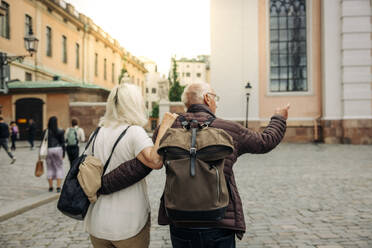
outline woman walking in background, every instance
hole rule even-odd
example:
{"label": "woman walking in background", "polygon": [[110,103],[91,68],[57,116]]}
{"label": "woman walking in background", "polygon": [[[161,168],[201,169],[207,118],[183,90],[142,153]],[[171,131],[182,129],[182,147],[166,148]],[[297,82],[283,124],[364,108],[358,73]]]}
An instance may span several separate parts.
{"label": "woman walking in background", "polygon": [[44,130],[43,134],[43,138],[47,130],[48,134],[48,154],[46,158],[47,170],[47,177],[49,185],[49,192],[53,192],[53,180],[57,180],[57,193],[59,193],[61,189],[61,182],[63,178],[64,174],[63,169],[63,159],[65,155],[64,134],[64,130],[58,128],[57,117],[54,116],[49,118],[48,125],[48,129]]}
{"label": "woman walking in background", "polygon": [[10,133],[12,145],[11,146],[11,150],[14,151],[16,150],[16,141],[19,135],[19,131],[18,126],[17,126],[15,121],[11,121],[10,124]]}

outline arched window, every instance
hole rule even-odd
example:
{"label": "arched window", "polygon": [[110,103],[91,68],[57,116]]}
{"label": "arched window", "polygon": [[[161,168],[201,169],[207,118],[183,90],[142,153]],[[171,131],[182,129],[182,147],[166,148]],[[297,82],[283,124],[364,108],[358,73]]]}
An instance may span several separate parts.
{"label": "arched window", "polygon": [[307,55],[306,14],[306,0],[270,0],[270,92],[283,92],[306,91],[308,90],[307,76]]}

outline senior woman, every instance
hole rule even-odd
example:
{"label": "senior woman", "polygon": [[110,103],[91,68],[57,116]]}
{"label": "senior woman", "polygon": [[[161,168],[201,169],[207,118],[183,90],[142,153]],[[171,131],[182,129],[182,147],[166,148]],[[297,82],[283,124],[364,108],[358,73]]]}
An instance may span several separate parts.
{"label": "senior woman", "polygon": [[[106,111],[100,123],[101,128],[98,133],[94,145],[94,155],[104,163],[108,158],[114,143],[120,134],[130,125],[125,135],[118,144],[105,173],[108,173],[126,161],[136,158],[146,165],[154,169],[160,169],[162,166],[162,160],[156,152],[161,138],[164,134],[167,128],[171,126],[177,116],[178,115],[167,113],[164,117],[159,130],[159,135],[154,144],[143,128],[148,120],[146,116],[142,95],[138,87],[132,84],[125,83],[115,87],[111,91],[106,104]],[[97,201],[91,204],[84,221],[85,230],[90,234],[91,242],[95,248],[108,247],[122,247],[141,248],[149,246],[150,218],[150,209],[147,191],[147,187],[145,179],[121,191],[108,195],[103,195],[99,196]]]}

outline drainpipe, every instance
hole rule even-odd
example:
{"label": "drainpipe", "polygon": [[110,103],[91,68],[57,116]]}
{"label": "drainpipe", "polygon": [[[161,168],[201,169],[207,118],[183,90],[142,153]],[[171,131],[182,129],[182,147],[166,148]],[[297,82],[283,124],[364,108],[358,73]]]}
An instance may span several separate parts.
{"label": "drainpipe", "polygon": [[318,116],[314,118],[313,122],[314,128],[314,140],[313,138],[314,142],[320,141],[319,140],[319,120],[321,119],[321,115],[318,115]]}

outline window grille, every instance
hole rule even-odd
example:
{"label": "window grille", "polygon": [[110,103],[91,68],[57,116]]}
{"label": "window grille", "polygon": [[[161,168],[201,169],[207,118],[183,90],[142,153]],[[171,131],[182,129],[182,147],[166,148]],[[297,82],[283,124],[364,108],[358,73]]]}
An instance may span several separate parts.
{"label": "window grille", "polygon": [[304,91],[308,91],[307,80],[307,65],[306,18],[306,0],[270,0],[270,92],[283,92]]}

